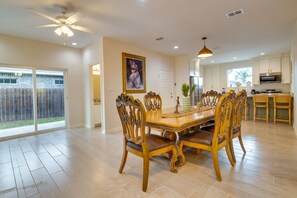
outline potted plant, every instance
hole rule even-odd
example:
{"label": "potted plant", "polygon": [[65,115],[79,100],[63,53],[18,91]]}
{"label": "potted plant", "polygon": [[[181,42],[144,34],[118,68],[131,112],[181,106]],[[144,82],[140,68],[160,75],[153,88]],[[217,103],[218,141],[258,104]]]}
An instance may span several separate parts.
{"label": "potted plant", "polygon": [[182,86],[181,91],[182,89],[182,95],[184,96],[183,99],[183,110],[186,111],[190,110],[190,105],[191,107],[190,100],[190,96],[194,90],[196,86],[195,84],[190,87],[190,85],[186,83],[183,83]]}

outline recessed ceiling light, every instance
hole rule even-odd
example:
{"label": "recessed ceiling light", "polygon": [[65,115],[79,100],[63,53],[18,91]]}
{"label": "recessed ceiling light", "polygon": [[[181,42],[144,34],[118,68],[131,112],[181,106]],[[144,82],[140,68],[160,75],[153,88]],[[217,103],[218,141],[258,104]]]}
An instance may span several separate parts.
{"label": "recessed ceiling light", "polygon": [[233,57],[234,60],[238,59],[236,58],[238,57]]}
{"label": "recessed ceiling light", "polygon": [[211,63],[214,63],[216,61],[212,60]]}
{"label": "recessed ceiling light", "polygon": [[178,49],[179,48],[176,44],[176,46],[174,46],[174,49]]}
{"label": "recessed ceiling light", "polygon": [[73,46],[77,46],[77,43],[73,42],[72,44]]}
{"label": "recessed ceiling light", "polygon": [[261,55],[265,55],[265,53],[263,52],[261,53],[259,54]]}

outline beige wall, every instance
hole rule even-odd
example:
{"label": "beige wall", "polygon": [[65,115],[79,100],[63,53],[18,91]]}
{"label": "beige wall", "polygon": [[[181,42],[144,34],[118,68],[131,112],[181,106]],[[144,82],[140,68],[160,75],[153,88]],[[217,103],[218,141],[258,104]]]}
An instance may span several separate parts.
{"label": "beige wall", "polygon": [[82,67],[81,50],[73,48],[41,42],[19,38],[0,34],[0,64],[7,64],[23,66],[35,66],[39,68],[52,68],[67,69],[68,77],[68,84],[69,116],[69,127],[83,126],[84,121],[83,104],[83,95],[82,97],[83,90],[81,72],[82,74]]}
{"label": "beige wall", "polygon": [[190,65],[190,57],[188,56],[180,56],[175,58],[175,62],[176,80],[176,94],[181,98],[182,98],[181,85],[184,83],[189,83]]}
{"label": "beige wall", "polygon": [[[83,82],[84,90],[83,94],[84,100],[85,125],[88,128],[93,128],[94,126],[94,118],[90,115],[94,115],[93,108],[92,95],[91,84],[92,80],[91,75],[91,66],[96,64],[100,64],[101,74],[101,78],[102,78],[104,74],[103,55],[103,50],[102,37],[98,37],[97,39],[93,41],[90,45],[83,49],[82,53],[83,69],[82,76],[83,74]],[[104,132],[105,128],[104,121],[104,116],[102,116],[102,131]],[[101,95],[103,92],[104,88],[104,84],[101,84]],[[105,98],[101,97],[102,102],[102,104],[104,99]],[[103,108],[102,111],[104,112]]]}
{"label": "beige wall", "polygon": [[[103,103],[105,107],[105,116],[106,132],[113,132],[121,129],[121,125],[117,110],[116,109],[115,101],[118,95],[119,95],[123,92],[122,85],[122,52],[139,55],[146,57],[146,87],[147,91],[153,90],[151,91],[159,92],[159,84],[158,71],[172,71],[175,77],[174,64],[174,58],[169,56],[165,55],[123,42],[112,40],[108,38],[103,38],[104,64],[103,62],[104,72],[105,97],[105,103]],[[144,94],[132,94],[137,98],[143,101]],[[175,92],[174,95],[175,98]]]}

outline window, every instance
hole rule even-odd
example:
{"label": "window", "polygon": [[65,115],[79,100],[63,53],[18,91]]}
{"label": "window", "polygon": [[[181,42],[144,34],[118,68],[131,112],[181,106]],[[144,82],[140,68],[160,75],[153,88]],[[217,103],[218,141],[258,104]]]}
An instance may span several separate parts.
{"label": "window", "polygon": [[227,70],[227,87],[247,87],[252,85],[252,67],[244,67],[246,68],[241,68],[231,69]]}
{"label": "window", "polygon": [[17,82],[17,80],[15,79],[6,78],[2,78],[1,80],[0,78],[0,83],[11,84],[16,84]]}
{"label": "window", "polygon": [[62,84],[60,85],[64,84],[63,80],[55,80],[55,84]]}

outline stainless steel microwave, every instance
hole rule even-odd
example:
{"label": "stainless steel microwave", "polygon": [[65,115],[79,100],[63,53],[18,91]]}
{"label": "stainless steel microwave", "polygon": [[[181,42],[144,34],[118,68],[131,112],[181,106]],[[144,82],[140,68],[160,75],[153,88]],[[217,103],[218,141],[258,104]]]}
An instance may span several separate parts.
{"label": "stainless steel microwave", "polygon": [[261,73],[260,76],[260,84],[269,83],[281,83],[281,73],[279,72],[275,73]]}

